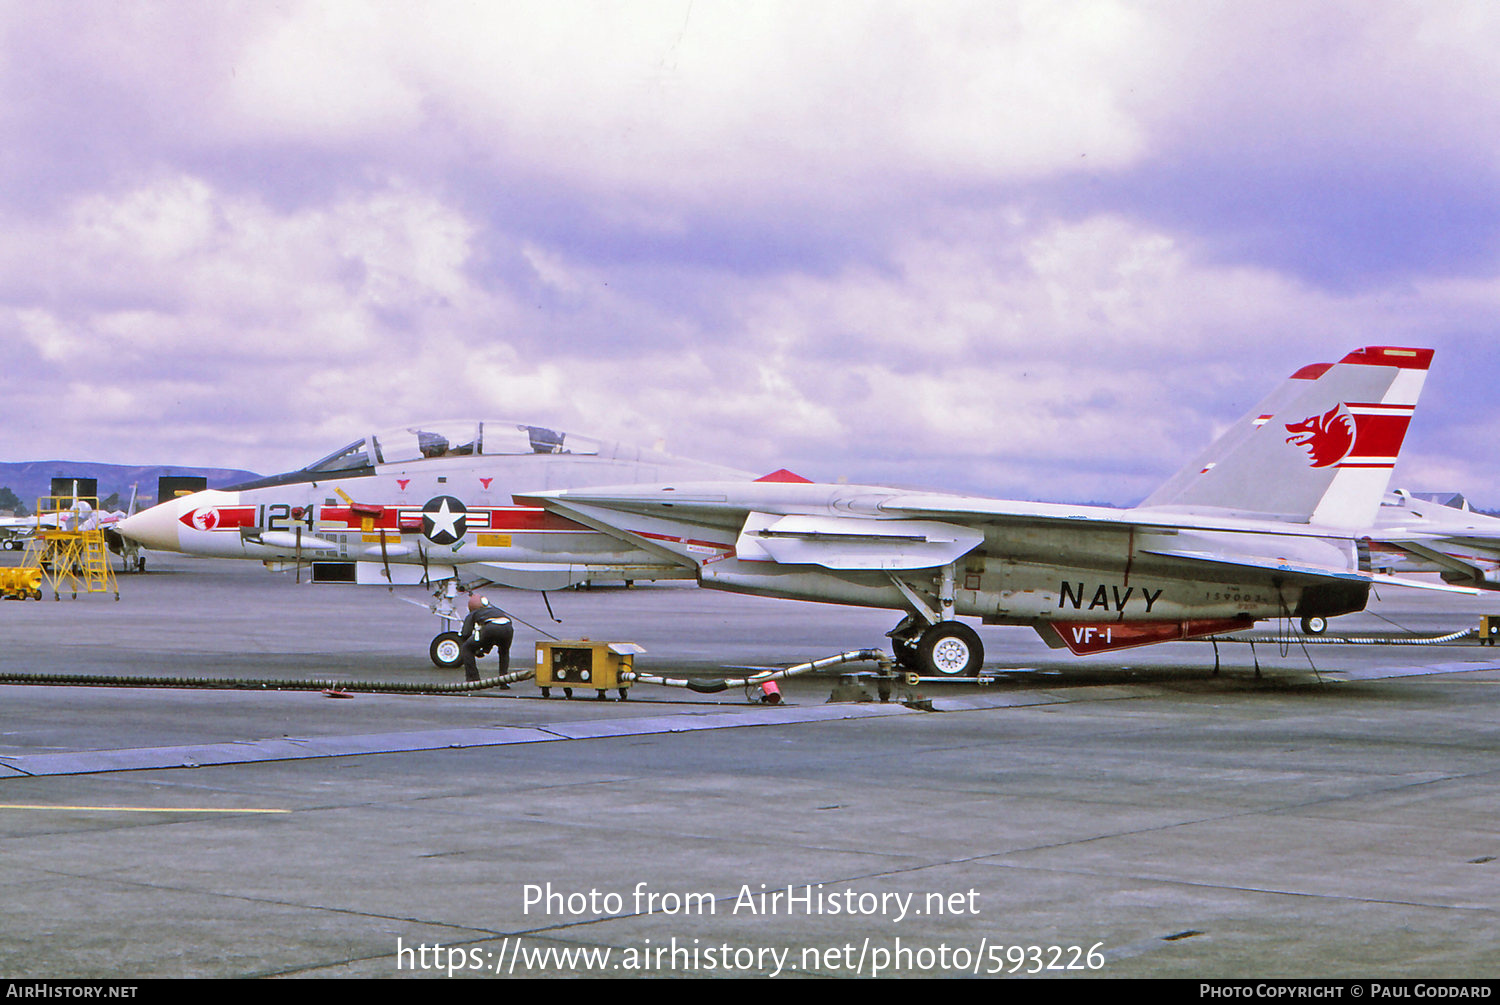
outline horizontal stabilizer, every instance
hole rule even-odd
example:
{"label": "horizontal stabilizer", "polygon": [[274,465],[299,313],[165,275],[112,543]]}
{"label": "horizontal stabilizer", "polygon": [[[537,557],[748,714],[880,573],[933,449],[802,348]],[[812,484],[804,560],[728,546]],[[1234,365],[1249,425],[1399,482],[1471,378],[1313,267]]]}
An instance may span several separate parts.
{"label": "horizontal stabilizer", "polygon": [[1434,583],[1414,580],[1393,576],[1377,574],[1368,574],[1367,577],[1372,585],[1380,586],[1384,585],[1471,596],[1478,596],[1481,592],[1478,588],[1440,583]]}
{"label": "horizontal stabilizer", "polygon": [[1289,576],[1306,581],[1335,580],[1365,583],[1375,586],[1386,585],[1465,595],[1477,595],[1479,591],[1473,588],[1418,581],[1357,570],[1294,563],[1283,560],[1248,556],[1233,556],[1185,551],[1143,550],[1142,553],[1210,566],[1241,570],[1252,569]]}
{"label": "horizontal stabilizer", "polygon": [[1236,570],[1249,569],[1284,575],[1304,580],[1319,580],[1334,579],[1357,582],[1367,582],[1371,580],[1370,574],[1351,569],[1294,562],[1283,559],[1246,555],[1232,555],[1181,550],[1143,549],[1142,553],[1184,562]]}

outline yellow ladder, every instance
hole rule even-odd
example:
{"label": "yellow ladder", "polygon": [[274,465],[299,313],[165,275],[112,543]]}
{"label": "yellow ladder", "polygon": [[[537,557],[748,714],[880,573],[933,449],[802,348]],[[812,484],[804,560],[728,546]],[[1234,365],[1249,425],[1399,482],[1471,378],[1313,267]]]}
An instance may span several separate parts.
{"label": "yellow ladder", "polygon": [[107,592],[113,588],[117,601],[119,597],[118,588],[108,561],[108,553],[102,530],[96,526],[82,532],[82,565],[86,593]]}

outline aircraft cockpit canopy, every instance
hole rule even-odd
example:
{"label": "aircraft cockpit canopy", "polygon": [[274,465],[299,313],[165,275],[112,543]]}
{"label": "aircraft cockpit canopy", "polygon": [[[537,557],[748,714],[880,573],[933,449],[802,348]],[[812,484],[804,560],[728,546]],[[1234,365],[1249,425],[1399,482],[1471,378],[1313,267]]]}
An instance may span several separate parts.
{"label": "aircraft cockpit canopy", "polygon": [[441,458],[538,454],[599,455],[603,442],[542,427],[507,421],[459,420],[406,425],[369,435],[346,445],[303,468],[230,486],[225,490],[245,490],[276,485],[318,481],[326,477],[351,477],[376,473],[376,465],[403,464]]}
{"label": "aircraft cockpit canopy", "polygon": [[598,454],[599,442],[585,437],[578,437],[543,427],[502,421],[446,421],[408,425],[382,431],[349,444],[308,466],[304,471],[328,474],[365,469],[381,464],[406,463],[430,459],[482,455],[569,454]]}

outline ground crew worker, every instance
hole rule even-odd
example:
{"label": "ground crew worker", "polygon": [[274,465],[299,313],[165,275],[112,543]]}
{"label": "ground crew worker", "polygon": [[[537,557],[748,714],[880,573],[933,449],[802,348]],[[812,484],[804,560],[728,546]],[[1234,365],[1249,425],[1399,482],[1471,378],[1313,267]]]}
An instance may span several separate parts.
{"label": "ground crew worker", "polygon": [[461,649],[466,679],[471,682],[481,680],[476,658],[486,655],[492,647],[498,650],[500,676],[508,673],[510,648],[513,640],[514,628],[511,618],[501,609],[492,605],[482,596],[475,594],[468,599],[469,613],[463,624],[461,632]]}

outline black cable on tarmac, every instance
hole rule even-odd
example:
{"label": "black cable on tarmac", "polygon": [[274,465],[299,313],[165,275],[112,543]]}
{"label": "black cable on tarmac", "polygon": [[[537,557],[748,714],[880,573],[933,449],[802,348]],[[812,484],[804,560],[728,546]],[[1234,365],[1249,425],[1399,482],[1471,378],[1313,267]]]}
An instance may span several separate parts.
{"label": "black cable on tarmac", "polygon": [[416,683],[310,679],[306,680],[243,678],[162,677],[121,675],[85,675],[34,673],[16,673],[0,674],[0,684],[221,689],[226,690],[297,690],[405,694],[448,694],[480,691],[528,679],[534,676],[533,668],[471,682],[441,683]]}

